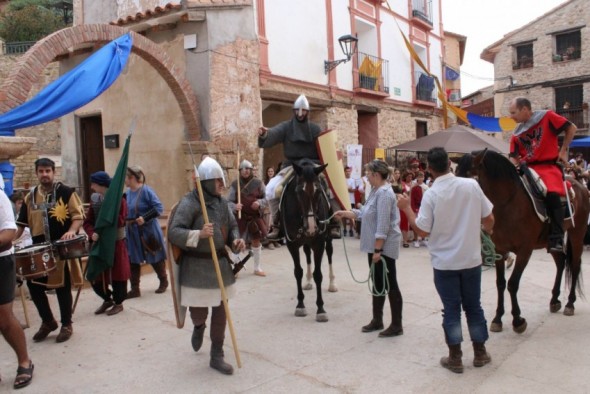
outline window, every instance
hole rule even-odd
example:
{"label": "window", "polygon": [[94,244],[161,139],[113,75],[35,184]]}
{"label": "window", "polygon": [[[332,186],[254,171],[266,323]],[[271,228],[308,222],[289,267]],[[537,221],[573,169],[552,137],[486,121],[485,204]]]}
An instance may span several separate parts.
{"label": "window", "polygon": [[555,88],[555,98],[556,112],[565,117],[573,123],[579,128],[584,128],[583,109],[583,85],[573,85],[565,87]]}
{"label": "window", "polygon": [[555,35],[555,52],[553,56],[553,61],[557,62],[578,59],[581,57],[581,35],[580,30],[576,30],[576,31],[565,33]]}
{"label": "window", "polygon": [[516,59],[513,65],[513,69],[529,68],[533,67],[533,43],[529,43],[515,46],[515,53]]}
{"label": "window", "polygon": [[412,16],[421,20],[432,26],[432,0],[412,0]]}

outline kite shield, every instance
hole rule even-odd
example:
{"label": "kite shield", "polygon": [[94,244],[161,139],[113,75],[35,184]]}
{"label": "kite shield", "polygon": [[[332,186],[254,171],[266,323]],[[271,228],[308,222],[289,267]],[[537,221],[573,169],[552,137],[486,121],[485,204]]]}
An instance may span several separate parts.
{"label": "kite shield", "polygon": [[316,145],[322,164],[328,164],[325,170],[329,186],[336,200],[343,210],[350,210],[351,206],[346,179],[344,172],[344,167],[342,158],[342,154],[337,151],[337,134],[335,130],[324,130],[317,138]]}

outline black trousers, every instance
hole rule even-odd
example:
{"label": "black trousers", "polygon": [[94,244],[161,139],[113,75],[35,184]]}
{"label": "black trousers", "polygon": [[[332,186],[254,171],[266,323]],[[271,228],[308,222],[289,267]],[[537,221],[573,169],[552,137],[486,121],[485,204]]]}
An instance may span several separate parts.
{"label": "black trousers", "polygon": [[[71,288],[71,283],[69,269],[68,265],[66,263],[64,270],[64,286],[59,288],[55,289],[58,301],[61,317],[61,325],[68,325],[72,324],[72,306],[73,300]],[[55,320],[50,306],[46,292],[48,290],[46,285],[33,283],[31,280],[27,280],[27,285],[33,301],[43,322],[49,323]],[[47,277],[34,279],[35,282],[47,283]]]}
{"label": "black trousers", "polygon": [[109,285],[102,281],[96,281],[91,285],[96,294],[100,297],[106,302],[113,300],[117,305],[121,305],[126,298],[127,294],[127,281],[112,281],[111,285],[112,291]]}
{"label": "black trousers", "polygon": [[[384,270],[387,266],[387,276],[389,283],[389,293],[399,294],[401,297],[401,292],[398,285],[396,273],[396,260],[386,256],[381,255],[385,261],[385,266],[382,262],[375,264],[375,276],[373,286],[373,292],[383,293],[385,287],[384,278]],[[370,268],[372,262],[372,258],[373,254],[369,252],[368,257],[368,263]]]}

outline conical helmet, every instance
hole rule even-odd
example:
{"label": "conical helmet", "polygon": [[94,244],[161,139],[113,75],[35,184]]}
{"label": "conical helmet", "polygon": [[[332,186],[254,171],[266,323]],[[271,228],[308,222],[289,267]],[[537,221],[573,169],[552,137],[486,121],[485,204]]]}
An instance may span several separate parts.
{"label": "conical helmet", "polygon": [[297,111],[297,116],[303,116],[303,110],[309,111],[310,110],[309,103],[306,97],[302,93],[295,101],[293,107],[293,109]]}
{"label": "conical helmet", "polygon": [[239,170],[246,169],[253,169],[253,167],[252,163],[247,160],[244,160],[240,163]]}
{"label": "conical helmet", "polygon": [[198,171],[199,175],[201,181],[216,179],[222,179],[223,181],[224,187],[226,187],[226,181],[224,175],[223,169],[217,161],[210,157],[206,157],[200,164],[198,167]]}

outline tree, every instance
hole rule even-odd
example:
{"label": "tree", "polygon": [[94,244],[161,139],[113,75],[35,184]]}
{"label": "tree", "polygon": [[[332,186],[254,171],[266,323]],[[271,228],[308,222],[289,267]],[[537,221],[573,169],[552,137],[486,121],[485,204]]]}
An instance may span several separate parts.
{"label": "tree", "polygon": [[52,33],[65,27],[63,17],[52,8],[53,0],[15,0],[11,1],[5,12],[0,17],[0,36],[6,42],[36,41]]}

